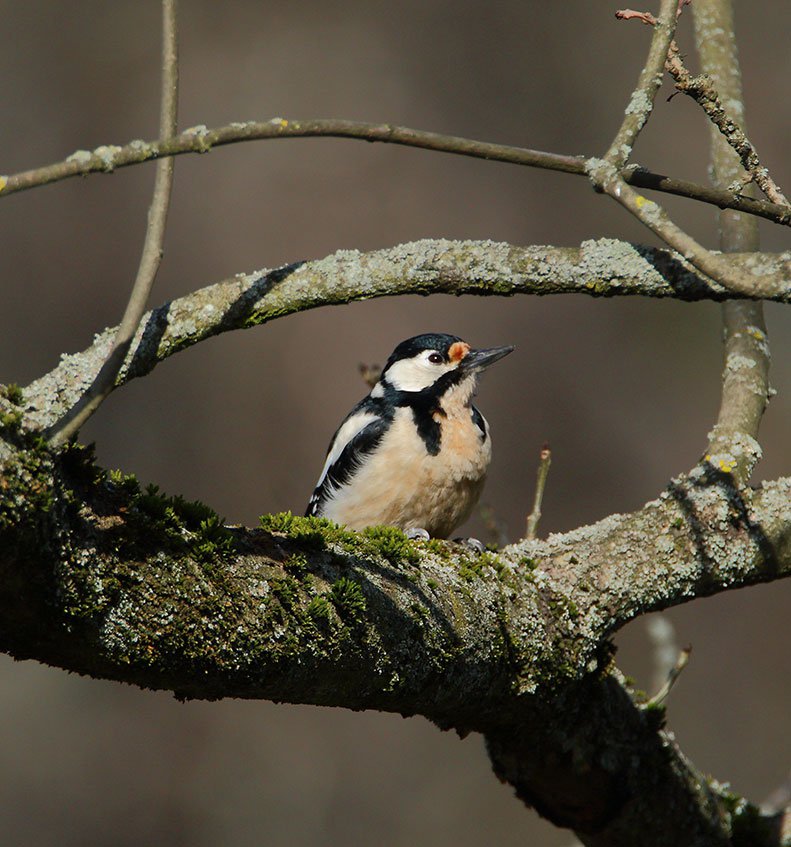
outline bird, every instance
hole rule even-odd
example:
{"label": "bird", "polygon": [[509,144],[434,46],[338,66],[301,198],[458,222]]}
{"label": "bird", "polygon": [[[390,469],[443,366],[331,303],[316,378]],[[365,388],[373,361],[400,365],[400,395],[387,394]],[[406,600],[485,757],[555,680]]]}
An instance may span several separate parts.
{"label": "bird", "polygon": [[442,333],[426,333],[404,340],[395,347],[370,393],[353,408],[337,429],[329,445],[324,465],[305,515],[323,517],[357,531],[379,524],[400,528],[413,538],[447,538],[470,514],[481,494],[492,453],[489,423],[472,403],[480,372],[513,351],[513,345],[474,350],[458,336]]}

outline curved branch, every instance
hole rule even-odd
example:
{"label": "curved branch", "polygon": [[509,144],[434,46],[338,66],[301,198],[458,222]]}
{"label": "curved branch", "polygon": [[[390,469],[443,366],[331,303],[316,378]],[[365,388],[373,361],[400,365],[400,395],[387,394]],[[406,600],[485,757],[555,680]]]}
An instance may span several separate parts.
{"label": "curved branch", "polygon": [[[439,134],[387,124],[376,124],[335,119],[295,120],[275,118],[264,122],[236,122],[226,126],[210,129],[202,125],[187,129],[171,141],[147,141],[135,140],[123,146],[101,145],[92,151],[78,150],[64,161],[7,176],[0,176],[0,197],[73,177],[99,173],[110,173],[117,169],[168,156],[207,152],[215,147],[241,142],[282,138],[331,137],[388,143],[586,176],[586,157],[557,154]],[[660,191],[765,218],[782,225],[791,226],[791,207],[752,198],[651,172],[638,166],[630,166],[621,173],[627,183],[641,188]]]}
{"label": "curved branch", "polygon": [[[494,295],[580,293],[596,296],[633,295],[691,300],[721,300],[730,295],[725,289],[709,282],[672,252],[608,239],[584,242],[579,248],[518,247],[503,243],[426,240],[368,253],[341,251],[321,260],[290,265],[280,269],[242,274],[166,304],[145,315],[115,386],[150,372],[157,364],[177,352],[222,332],[249,327],[319,306],[401,294],[463,294]],[[25,388],[26,420],[35,429],[47,428],[64,413],[90,384],[106,356],[115,330],[100,333],[92,346],[81,353],[63,356],[57,368]],[[728,257],[735,267],[748,267],[758,274],[785,273],[791,264],[791,255],[756,254]],[[791,301],[791,291],[775,299]]]}

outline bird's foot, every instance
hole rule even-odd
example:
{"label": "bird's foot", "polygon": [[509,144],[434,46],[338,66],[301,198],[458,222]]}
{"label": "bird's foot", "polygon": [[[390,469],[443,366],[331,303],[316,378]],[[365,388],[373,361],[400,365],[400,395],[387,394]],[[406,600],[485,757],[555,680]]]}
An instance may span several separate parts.
{"label": "bird's foot", "polygon": [[413,528],[410,528],[405,531],[405,535],[412,540],[417,540],[426,541],[430,540],[430,536],[427,530],[417,527]]}
{"label": "bird's foot", "polygon": [[453,539],[454,543],[459,544],[467,548],[471,551],[479,555],[485,552],[485,545],[479,540],[473,537],[467,538],[458,537]]}

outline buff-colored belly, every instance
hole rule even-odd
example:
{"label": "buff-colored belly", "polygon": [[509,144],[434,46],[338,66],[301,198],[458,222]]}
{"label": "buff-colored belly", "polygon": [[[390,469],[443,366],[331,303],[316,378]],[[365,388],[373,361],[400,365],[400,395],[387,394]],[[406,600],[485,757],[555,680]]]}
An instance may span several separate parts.
{"label": "buff-colored belly", "polygon": [[440,453],[435,456],[430,455],[409,418],[405,414],[396,419],[378,447],[348,484],[335,493],[321,511],[326,517],[357,530],[373,525],[384,524],[406,529],[418,527],[425,529],[434,537],[445,538],[469,516],[481,493],[491,456],[490,439],[483,440],[468,414],[443,420]]}

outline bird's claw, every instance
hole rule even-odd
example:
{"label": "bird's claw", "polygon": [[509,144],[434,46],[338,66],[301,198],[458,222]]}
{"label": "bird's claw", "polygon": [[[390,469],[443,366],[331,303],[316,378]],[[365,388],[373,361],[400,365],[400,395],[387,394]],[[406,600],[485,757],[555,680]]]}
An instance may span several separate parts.
{"label": "bird's claw", "polygon": [[453,539],[454,542],[459,544],[478,554],[479,555],[485,552],[485,545],[479,540],[473,537],[467,538],[458,537]]}
{"label": "bird's claw", "polygon": [[412,540],[417,540],[426,541],[430,540],[430,536],[427,530],[417,527],[413,528],[410,528],[405,531],[405,535]]}

